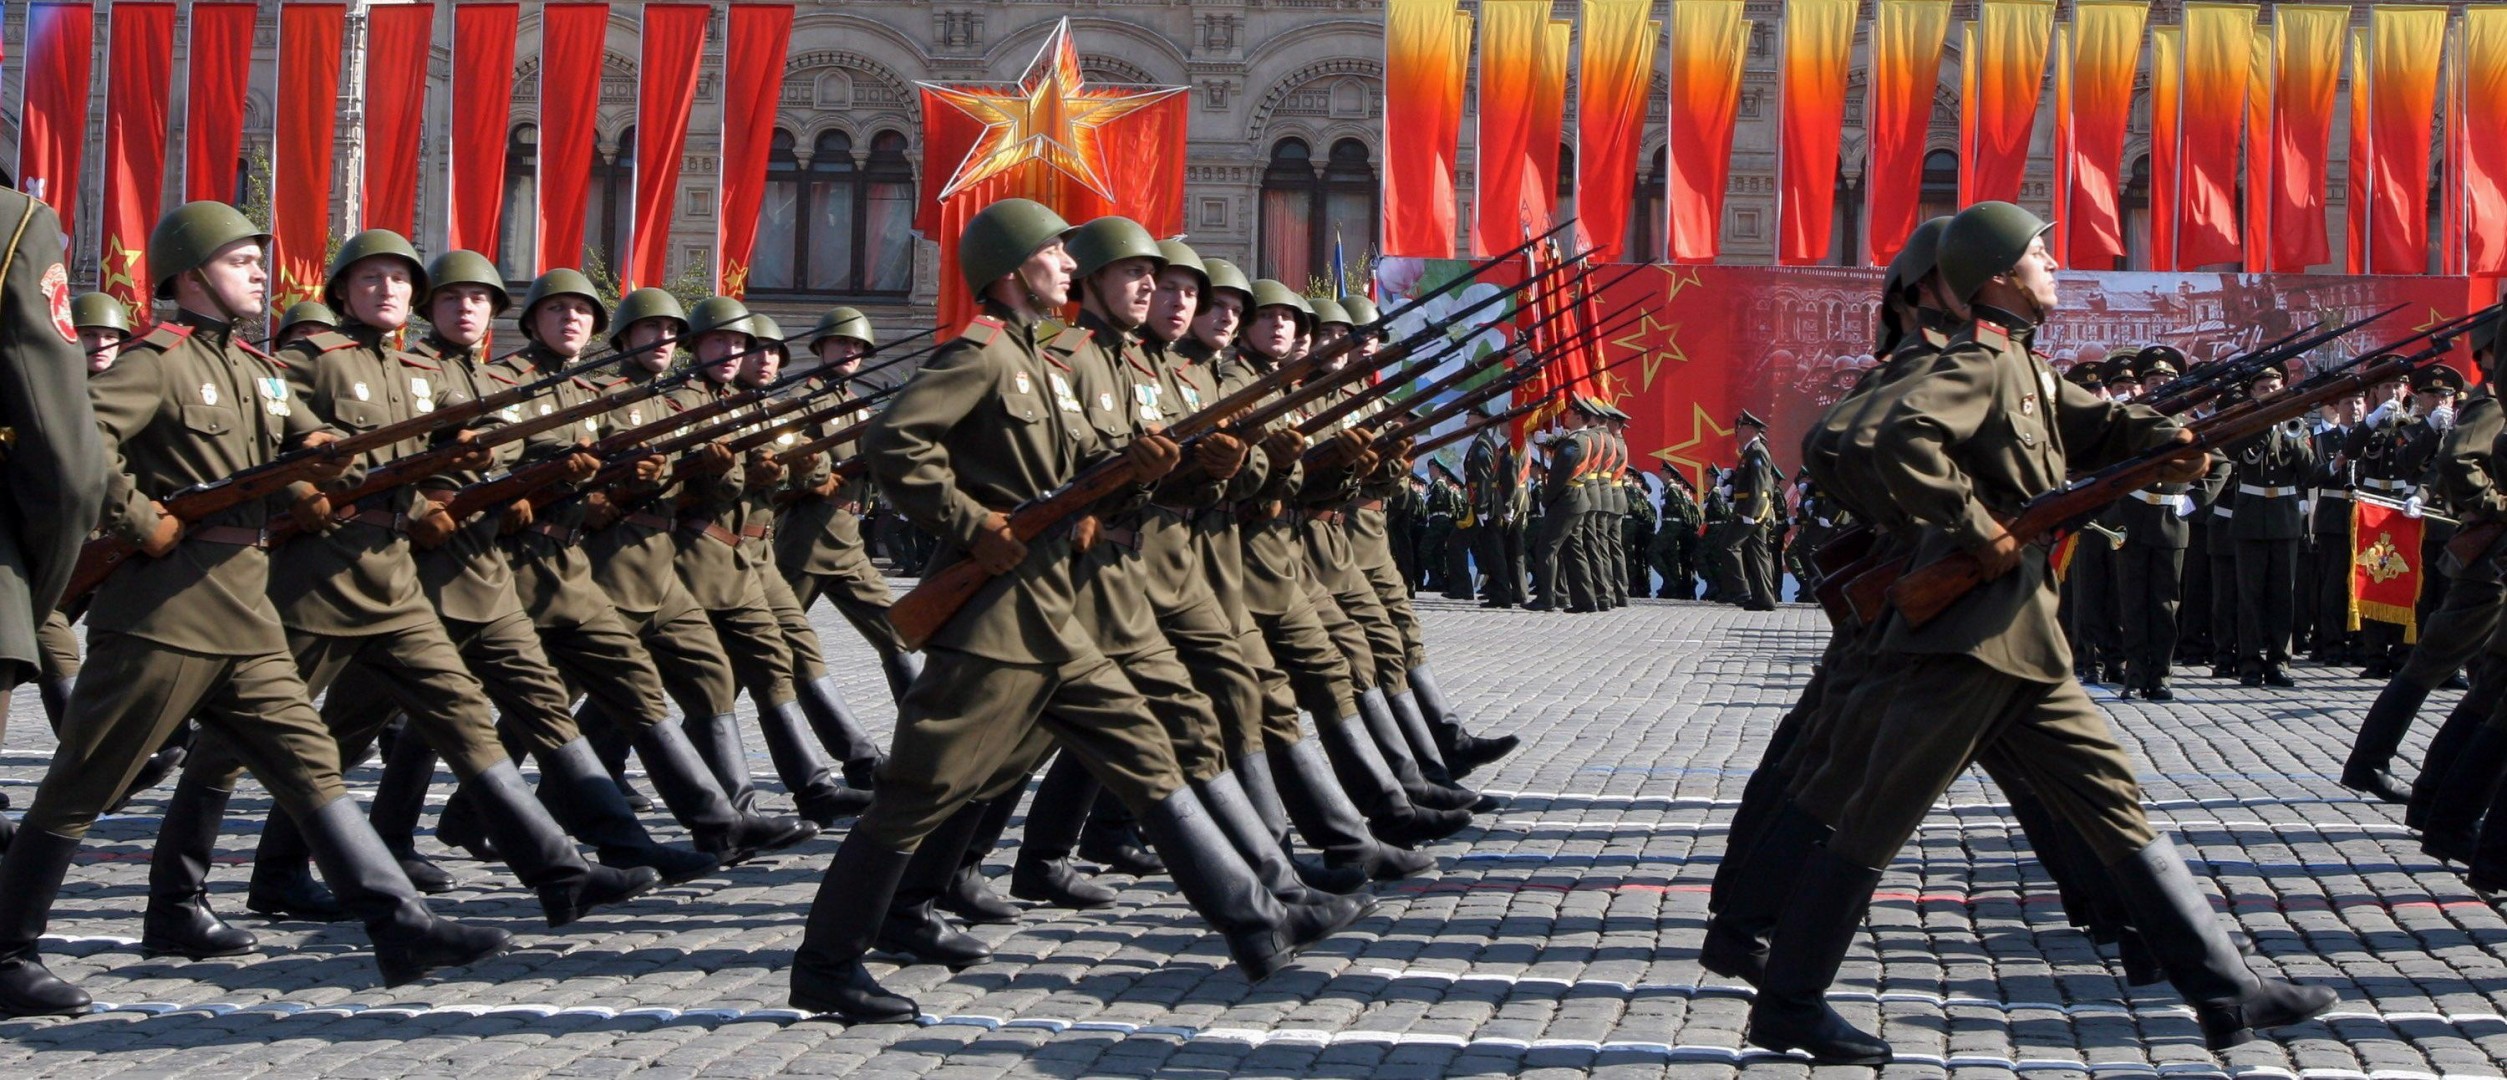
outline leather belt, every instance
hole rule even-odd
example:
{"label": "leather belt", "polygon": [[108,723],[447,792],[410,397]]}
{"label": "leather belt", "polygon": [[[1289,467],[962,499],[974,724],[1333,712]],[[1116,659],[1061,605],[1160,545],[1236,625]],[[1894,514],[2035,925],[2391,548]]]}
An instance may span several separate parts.
{"label": "leather belt", "polygon": [[2410,482],[2402,479],[2364,478],[2360,481],[2360,486],[2382,491],[2400,491],[2407,490],[2410,486]]}
{"label": "leather belt", "polygon": [[2239,494],[2267,498],[2297,497],[2302,490],[2295,486],[2286,486],[2239,484]]}
{"label": "leather belt", "polygon": [[2328,500],[2337,499],[2345,501],[2350,501],[2353,497],[2349,491],[2341,489],[2319,489],[2317,495],[2319,499]]}
{"label": "leather belt", "polygon": [[718,524],[698,518],[688,518],[680,521],[680,528],[707,537],[727,546],[736,548],[739,543],[739,534]]}
{"label": "leather belt", "polygon": [[626,515],[622,520],[626,523],[658,532],[670,532],[675,528],[675,524],[670,518],[647,512],[638,512]]}
{"label": "leather belt", "polygon": [[248,547],[266,550],[269,546],[266,531],[261,529],[227,525],[196,527],[183,534],[183,539],[231,546]]}
{"label": "leather belt", "polygon": [[2211,509],[2214,515],[2221,518],[2232,518],[2234,514],[2233,508],[2226,506],[2216,505]]}
{"label": "leather belt", "polygon": [[534,522],[527,531],[553,540],[562,545],[572,545],[579,534],[579,529],[550,522]]}
{"label": "leather belt", "polygon": [[1309,510],[1305,512],[1309,520],[1339,526],[1346,522],[1346,511],[1335,509],[1330,510]]}
{"label": "leather belt", "polygon": [[1098,532],[1099,542],[1111,543],[1137,553],[1142,547],[1141,533],[1133,528],[1110,526],[1101,526]]}
{"label": "leather belt", "polygon": [[338,521],[355,523],[392,531],[397,530],[402,524],[400,516],[392,511],[376,509],[358,509],[353,512],[339,517]]}
{"label": "leather belt", "polygon": [[753,540],[762,540],[771,539],[774,533],[774,528],[770,525],[750,525],[741,527],[738,534],[742,539]]}

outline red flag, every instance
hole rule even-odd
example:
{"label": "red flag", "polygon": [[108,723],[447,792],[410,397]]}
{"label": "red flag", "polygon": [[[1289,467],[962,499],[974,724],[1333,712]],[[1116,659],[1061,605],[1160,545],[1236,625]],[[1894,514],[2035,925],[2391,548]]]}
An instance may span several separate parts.
{"label": "red flag", "polygon": [[635,194],[631,236],[632,253],[621,272],[621,290],[661,283],[666,277],[669,238],[683,146],[693,106],[706,27],[711,14],[710,4],[655,3],[645,5],[641,27],[640,83],[634,177]]}
{"label": "red flag", "polygon": [[536,270],[582,265],[587,198],[596,147],[604,42],[610,5],[606,3],[550,3],[543,10],[539,99],[541,103],[537,166]]}
{"label": "red flag", "polygon": [[274,140],[272,225],[276,250],[271,307],[275,309],[320,294],[330,227],[329,214],[346,5],[335,3],[288,3],[281,8],[277,121]]}
{"label": "red flag", "polygon": [[364,228],[387,228],[407,236],[415,233],[421,140],[415,136],[423,129],[428,59],[432,42],[434,7],[430,2],[373,6],[368,17],[363,193],[360,220]]}
{"label": "red flag", "polygon": [[726,296],[744,297],[763,194],[783,70],[794,12],[790,5],[747,4],[730,7],[725,55],[772,58],[773,62],[732,64],[725,70],[716,289]]}
{"label": "red flag", "polygon": [[2410,517],[2398,506],[2364,498],[2354,500],[2348,626],[2356,631],[2364,618],[2403,626],[2405,643],[2416,642],[2416,610],[2421,586],[2424,519]]}
{"label": "red flag", "polygon": [[93,6],[87,2],[30,3],[27,16],[25,76],[17,176],[22,191],[54,207],[63,237],[73,236],[90,97],[90,65],[93,49]]}
{"label": "red flag", "polygon": [[1858,0],[1787,0],[1782,26],[1779,68],[1780,119],[1777,212],[1778,261],[1789,266],[1823,262],[1830,249],[1840,143]]}
{"label": "red flag", "polygon": [[1382,205],[1383,248],[1387,255],[1444,258],[1452,256],[1456,217],[1455,170],[1458,156],[1459,104],[1447,92],[1470,62],[1468,49],[1455,49],[1456,34],[1469,35],[1469,17],[1456,12],[1454,0],[1387,0],[1385,20],[1385,168]]}
{"label": "red flag", "polygon": [[505,178],[510,93],[520,6],[512,3],[461,3],[454,6],[453,76],[449,84],[452,118],[448,186],[448,243],[451,248],[475,250],[494,260],[499,254]]}
{"label": "red flag", "polygon": [[207,199],[235,202],[242,198],[238,183],[257,5],[249,2],[195,2],[191,7],[184,137],[186,144],[184,194],[186,202]]}
{"label": "red flag", "polygon": [[171,89],[175,4],[170,2],[125,2],[113,6],[110,31],[104,159],[103,222],[100,253],[101,288],[134,310],[145,312],[152,292],[145,257],[148,236],[157,216],[162,196]]}

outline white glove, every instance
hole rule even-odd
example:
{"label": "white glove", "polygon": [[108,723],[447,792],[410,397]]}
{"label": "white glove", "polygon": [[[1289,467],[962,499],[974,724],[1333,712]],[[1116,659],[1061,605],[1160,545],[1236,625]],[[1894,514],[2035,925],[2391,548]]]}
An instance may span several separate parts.
{"label": "white glove", "polygon": [[2195,512],[2195,504],[2189,494],[2180,493],[2172,497],[2175,516],[2182,518],[2190,517]]}
{"label": "white glove", "polygon": [[2424,505],[2421,496],[2414,495],[2404,503],[2403,512],[2406,517],[2412,519],[2420,519],[2423,515]]}

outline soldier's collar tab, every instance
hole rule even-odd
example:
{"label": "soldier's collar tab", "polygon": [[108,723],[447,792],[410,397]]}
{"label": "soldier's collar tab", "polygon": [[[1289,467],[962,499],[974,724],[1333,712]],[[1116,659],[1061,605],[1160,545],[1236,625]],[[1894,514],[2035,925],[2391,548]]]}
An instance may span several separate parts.
{"label": "soldier's collar tab", "polygon": [[978,345],[989,346],[1007,329],[1007,325],[1003,320],[988,314],[979,314],[972,317],[960,333],[961,338],[973,341]]}
{"label": "soldier's collar tab", "polygon": [[1927,325],[1920,331],[1921,339],[1936,350],[1947,347],[1950,341],[1950,337],[1940,329]]}
{"label": "soldier's collar tab", "polygon": [[194,326],[180,322],[169,321],[158,323],[155,327],[132,344],[167,349],[188,339],[194,333]]}

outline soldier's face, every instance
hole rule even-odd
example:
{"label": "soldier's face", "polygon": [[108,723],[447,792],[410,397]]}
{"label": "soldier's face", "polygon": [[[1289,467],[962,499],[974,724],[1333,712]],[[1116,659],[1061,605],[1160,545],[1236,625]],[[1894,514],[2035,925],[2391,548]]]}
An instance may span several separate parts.
{"label": "soldier's face", "polygon": [[122,331],[99,327],[88,327],[77,330],[82,349],[87,353],[87,369],[90,374],[100,374],[110,368],[118,356],[118,350],[125,337]]}
{"label": "soldier's face", "polygon": [[627,350],[641,350],[631,360],[649,371],[658,373],[668,368],[674,361],[678,343],[676,322],[663,316],[639,320],[629,325],[620,340]]}
{"label": "soldier's face", "polygon": [[2423,391],[2414,393],[2415,405],[2414,412],[2424,417],[2434,410],[2452,404],[2453,397],[2451,393],[2440,391]]}
{"label": "soldier's face", "polygon": [[537,340],[561,356],[571,357],[579,354],[590,340],[595,320],[591,302],[579,296],[555,296],[540,303],[532,313]]}
{"label": "soldier's face", "polygon": [[745,357],[738,355],[751,346],[751,338],[746,333],[730,330],[711,330],[698,335],[694,343],[695,355],[707,378],[718,383],[729,383],[739,372]]}
{"label": "soldier's face", "polygon": [[[1320,327],[1314,334],[1311,343],[1311,348],[1315,350],[1327,350],[1348,338],[1348,327],[1337,324]],[[1324,362],[1327,369],[1336,371],[1345,366],[1349,359],[1345,352],[1336,355]]]}
{"label": "soldier's face", "polygon": [[861,357],[866,350],[862,342],[855,339],[842,337],[829,337],[819,341],[811,348],[821,363],[822,373],[831,378],[849,378],[859,369]]}
{"label": "soldier's face", "polygon": [[2055,276],[2059,266],[2041,236],[2032,242],[2015,267],[2007,276],[2010,283],[2037,305],[2040,312],[2050,312],[2056,309],[2059,299]]}
{"label": "soldier's face", "polygon": [[1193,325],[1201,294],[1199,277],[1189,270],[1181,268],[1170,268],[1159,273],[1144,324],[1145,331],[1165,342],[1178,342]]}
{"label": "soldier's face", "polygon": [[1297,320],[1292,309],[1276,305],[1263,308],[1256,312],[1244,335],[1245,344],[1267,357],[1286,359],[1295,347],[1298,334]]}
{"label": "soldier's face", "polygon": [[783,358],[781,349],[770,347],[752,354],[744,359],[740,371],[740,380],[744,385],[758,386],[773,382],[779,376]]}
{"label": "soldier's face", "polygon": [[428,318],[437,337],[457,347],[471,346],[483,339],[489,328],[494,302],[494,294],[483,285],[455,284],[438,289],[431,300]]}
{"label": "soldier's face", "polygon": [[1015,273],[1030,294],[1045,305],[1056,307],[1068,303],[1076,265],[1061,241],[1056,240],[1030,256]]}
{"label": "soldier's face", "polygon": [[1201,343],[1212,349],[1222,349],[1233,343],[1243,320],[1243,298],[1233,292],[1214,292],[1192,323],[1192,332]]}
{"label": "soldier's face", "polygon": [[2250,395],[2255,398],[2263,398],[2279,392],[2285,387],[2285,380],[2277,374],[2267,374],[2255,380],[2250,386]]}
{"label": "soldier's face", "polygon": [[1092,275],[1090,290],[1100,309],[1099,314],[1121,328],[1128,329],[1141,326],[1148,319],[1154,295],[1157,290],[1157,263],[1146,258],[1126,258],[1105,266]]}
{"label": "soldier's face", "polygon": [[407,324],[412,314],[414,284],[411,269],[405,261],[392,256],[372,256],[352,264],[343,272],[340,291],[352,318],[368,326],[387,331],[399,329]]}
{"label": "soldier's face", "polygon": [[262,247],[257,240],[247,238],[219,248],[198,271],[198,276],[206,290],[225,310],[239,317],[258,315],[266,309],[267,274]]}

